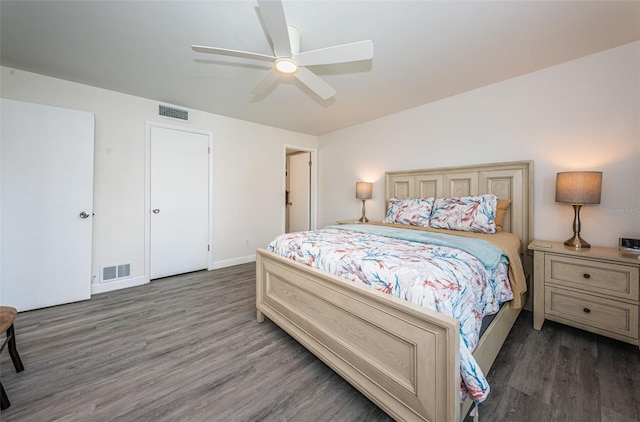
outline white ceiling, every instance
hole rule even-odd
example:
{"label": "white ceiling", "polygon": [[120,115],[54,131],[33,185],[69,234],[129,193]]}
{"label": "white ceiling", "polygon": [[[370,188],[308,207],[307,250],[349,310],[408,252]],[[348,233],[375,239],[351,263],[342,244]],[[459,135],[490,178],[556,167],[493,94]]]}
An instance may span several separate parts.
{"label": "white ceiling", "polygon": [[283,1],[287,21],[302,33],[301,52],[371,38],[375,51],[374,60],[310,68],[338,91],[336,97],[323,101],[294,79],[280,82],[262,98],[254,98],[248,93],[270,68],[270,63],[196,53],[189,46],[196,44],[273,54],[255,1],[0,1],[0,61],[2,65],[222,115],[314,135],[319,135],[614,47],[640,40],[640,1],[322,1]]}

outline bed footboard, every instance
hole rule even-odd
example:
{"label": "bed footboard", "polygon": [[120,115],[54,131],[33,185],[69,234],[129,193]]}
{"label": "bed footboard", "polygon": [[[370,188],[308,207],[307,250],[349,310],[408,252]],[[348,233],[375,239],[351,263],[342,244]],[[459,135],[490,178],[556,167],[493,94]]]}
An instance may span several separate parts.
{"label": "bed footboard", "polygon": [[288,333],[396,420],[409,421],[456,421],[460,420],[459,383],[459,323],[455,319],[355,284],[345,283],[342,279],[261,249],[257,251],[256,270],[256,291],[257,321],[262,322],[265,315]]}

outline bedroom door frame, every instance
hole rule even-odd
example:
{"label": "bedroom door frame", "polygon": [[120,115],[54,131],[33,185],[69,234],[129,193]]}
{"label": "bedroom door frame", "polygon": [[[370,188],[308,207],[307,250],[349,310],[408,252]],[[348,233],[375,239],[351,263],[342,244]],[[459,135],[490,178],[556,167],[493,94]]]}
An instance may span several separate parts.
{"label": "bedroom door frame", "polygon": [[317,206],[318,202],[317,198],[318,194],[318,167],[317,163],[318,157],[318,153],[316,148],[312,148],[287,144],[285,144],[283,154],[282,191],[282,224],[281,233],[285,233],[286,229],[287,211],[286,199],[287,182],[286,178],[287,168],[287,155],[293,152],[307,152],[311,154],[310,179],[310,206],[309,210],[310,214],[310,230],[314,230],[317,229]]}
{"label": "bedroom door frame", "polygon": [[152,127],[179,131],[208,136],[209,151],[208,158],[208,242],[209,246],[207,264],[207,270],[213,270],[213,156],[214,152],[213,145],[213,132],[179,126],[147,121],[145,124],[145,186],[144,209],[144,241],[145,245],[144,250],[145,283],[150,283],[151,267],[151,217],[152,213],[151,204],[151,131]]}

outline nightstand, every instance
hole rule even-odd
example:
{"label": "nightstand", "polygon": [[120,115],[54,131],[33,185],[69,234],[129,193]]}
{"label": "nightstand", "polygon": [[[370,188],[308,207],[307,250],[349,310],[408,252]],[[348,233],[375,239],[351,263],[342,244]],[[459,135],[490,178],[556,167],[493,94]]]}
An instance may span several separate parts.
{"label": "nightstand", "polygon": [[621,251],[615,248],[593,247],[581,250],[565,246],[562,242],[534,240],[529,245],[529,249],[534,251],[534,329],[540,330],[546,319],[569,325],[636,345],[640,345],[639,319],[640,295],[640,255]]}
{"label": "nightstand", "polygon": [[358,220],[360,219],[349,219],[347,220],[340,220],[336,222],[336,223],[340,225],[347,224],[363,224]]}

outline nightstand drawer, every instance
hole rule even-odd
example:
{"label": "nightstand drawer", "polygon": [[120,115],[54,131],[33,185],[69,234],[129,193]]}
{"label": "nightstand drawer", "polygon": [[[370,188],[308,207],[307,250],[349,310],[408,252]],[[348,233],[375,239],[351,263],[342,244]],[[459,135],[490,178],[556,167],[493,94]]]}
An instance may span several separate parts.
{"label": "nightstand drawer", "polygon": [[553,287],[545,287],[545,315],[556,317],[559,322],[571,322],[575,325],[585,329],[594,328],[598,332],[602,330],[638,340],[638,305],[631,304]]}
{"label": "nightstand drawer", "polygon": [[550,254],[545,255],[545,284],[550,283],[605,295],[612,297],[617,297],[635,301],[639,300],[639,271],[637,267],[584,259],[580,259]]}

